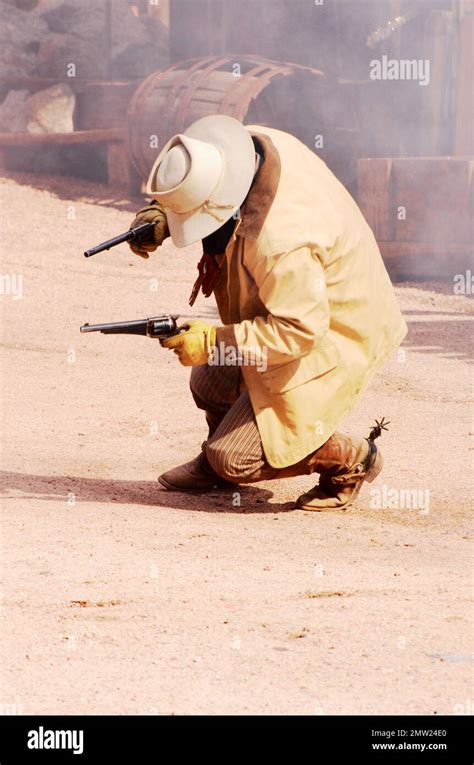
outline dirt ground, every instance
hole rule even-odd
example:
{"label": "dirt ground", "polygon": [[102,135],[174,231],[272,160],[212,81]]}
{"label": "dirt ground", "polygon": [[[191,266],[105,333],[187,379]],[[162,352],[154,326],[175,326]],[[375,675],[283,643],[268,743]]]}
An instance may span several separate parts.
{"label": "dirt ground", "polygon": [[[172,311],[189,318],[188,296],[195,277],[199,246],[177,251],[169,241],[147,262],[133,256],[126,245],[86,260],[82,250],[126,229],[140,201],[108,199],[106,190],[73,180],[12,176],[0,182],[2,221],[2,423],[3,429],[2,550],[2,711],[23,713],[134,714],[460,714],[472,712],[472,627],[469,597],[472,485],[469,481],[472,366],[472,318],[469,297],[453,295],[453,284],[399,283],[396,290],[409,325],[409,337],[374,380],[345,427],[366,436],[375,416],[392,421],[381,442],[386,468],[351,510],[322,514],[294,510],[294,499],[315,482],[311,477],[265,483],[204,497],[165,492],[155,480],[161,471],[195,456],[206,434],[204,418],[194,406],[188,390],[189,369],[181,367],[174,356],[149,339],[79,334],[81,323],[126,320]],[[215,305],[200,296],[191,315],[218,323]]]}

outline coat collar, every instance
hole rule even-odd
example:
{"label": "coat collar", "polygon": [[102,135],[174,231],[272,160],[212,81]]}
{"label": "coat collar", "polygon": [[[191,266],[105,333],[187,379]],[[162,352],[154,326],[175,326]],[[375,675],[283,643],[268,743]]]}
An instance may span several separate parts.
{"label": "coat collar", "polygon": [[257,144],[263,157],[263,161],[241,211],[241,221],[235,233],[239,236],[255,241],[259,235],[274,199],[277,191],[281,172],[281,164],[278,152],[270,137],[260,133],[251,133],[252,137]]}

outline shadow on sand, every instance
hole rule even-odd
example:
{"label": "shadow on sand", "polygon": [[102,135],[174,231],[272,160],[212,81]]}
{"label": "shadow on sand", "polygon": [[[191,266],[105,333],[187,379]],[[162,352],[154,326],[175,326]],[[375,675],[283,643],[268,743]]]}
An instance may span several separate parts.
{"label": "shadow on sand", "polygon": [[270,503],[274,492],[254,486],[237,486],[233,489],[217,490],[205,494],[173,492],[166,491],[157,481],[135,481],[67,476],[48,476],[8,472],[0,472],[0,482],[3,499],[18,498],[20,492],[24,497],[65,503],[73,497],[75,502],[90,502],[114,504],[131,504],[207,512],[250,513],[272,513],[289,512],[296,509],[294,502],[280,503]]}

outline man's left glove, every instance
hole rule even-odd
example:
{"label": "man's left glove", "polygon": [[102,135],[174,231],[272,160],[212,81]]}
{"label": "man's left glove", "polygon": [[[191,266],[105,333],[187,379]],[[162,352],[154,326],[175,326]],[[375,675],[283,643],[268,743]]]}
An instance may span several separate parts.
{"label": "man's left glove", "polygon": [[189,366],[202,365],[208,362],[213,347],[216,346],[216,327],[208,325],[199,320],[189,320],[183,327],[184,331],[182,331],[178,334],[166,339],[160,340],[161,346],[171,349],[178,355],[180,363],[185,366]]}
{"label": "man's left glove", "polygon": [[129,227],[133,228],[146,223],[155,223],[153,230],[146,235],[141,236],[136,240],[129,241],[130,250],[144,259],[149,259],[149,253],[157,249],[170,234],[167,223],[166,213],[162,205],[154,201],[139,211]]}

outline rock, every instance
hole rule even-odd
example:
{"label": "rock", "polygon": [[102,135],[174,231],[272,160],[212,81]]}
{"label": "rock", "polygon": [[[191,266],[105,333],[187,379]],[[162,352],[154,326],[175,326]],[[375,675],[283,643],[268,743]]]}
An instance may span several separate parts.
{"label": "rock", "polygon": [[29,98],[27,104],[27,132],[32,133],[68,133],[74,131],[73,118],[75,103],[75,95],[67,84],[61,83],[44,90],[38,91]]}
{"label": "rock", "polygon": [[168,65],[168,61],[159,56],[155,47],[150,44],[142,45],[130,46],[113,60],[113,71],[115,76],[119,79],[132,79],[144,77],[154,71],[164,68]]}
{"label": "rock", "polygon": [[22,10],[26,10],[27,11],[31,10],[37,6],[39,0],[4,0],[4,2],[8,4],[16,7]]}
{"label": "rock", "polygon": [[120,53],[115,53],[113,60],[113,69],[120,78],[131,79],[143,77],[154,71],[164,68],[169,65],[169,35],[167,29],[159,20],[144,16],[142,22],[145,34],[141,43],[126,46]]}
{"label": "rock", "polygon": [[19,9],[7,3],[3,0],[0,0],[0,68],[3,77],[26,76],[35,74],[36,58],[42,40],[48,35],[49,31],[47,24],[41,17],[34,13],[30,13]]}
{"label": "rock", "polygon": [[[65,0],[53,8],[40,14],[53,32],[63,34],[71,33],[76,37],[84,41],[93,40],[100,44],[102,57],[104,52],[106,15],[105,10],[105,3],[94,0],[83,0],[79,3],[75,0]],[[112,4],[111,22],[112,44],[112,55],[118,54],[129,44],[143,41],[144,34],[142,21],[131,12],[128,0],[114,0]]]}
{"label": "rock", "polygon": [[[146,15],[138,17],[132,13],[127,0],[113,0],[111,18],[111,62],[107,61],[106,45],[107,41],[105,3],[92,0],[41,0],[29,13],[17,6],[31,7],[32,1],[17,2],[0,0],[0,68],[3,76],[41,76],[63,81],[71,75],[67,68],[73,63],[75,70],[75,77],[83,79],[137,79],[168,65],[168,31],[162,23]],[[74,88],[73,76],[69,85]]]}
{"label": "rock", "polygon": [[29,91],[25,90],[10,90],[0,107],[0,131],[7,132],[25,132],[27,124],[27,102],[29,95]]}
{"label": "rock", "polygon": [[116,0],[112,3],[111,26],[111,69],[109,73],[106,57],[106,24],[105,3],[94,0],[83,0],[79,3],[68,0],[50,0],[43,10],[41,6],[35,11],[48,25],[52,33],[42,44],[38,62],[40,76],[63,77],[68,64],[74,63],[77,77],[100,79],[110,76],[117,79],[140,78],[168,64],[168,31],[162,23],[148,17],[136,17],[131,11],[127,0]]}
{"label": "rock", "polygon": [[[41,77],[56,78],[62,80],[68,77],[73,88],[76,78],[102,79],[104,75],[101,69],[101,63],[97,56],[103,56],[103,50],[98,51],[93,41],[82,41],[70,34],[64,34],[50,32],[41,43],[37,59],[37,74]],[[74,68],[73,77],[69,75],[71,64]]]}

